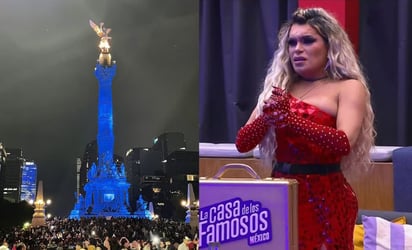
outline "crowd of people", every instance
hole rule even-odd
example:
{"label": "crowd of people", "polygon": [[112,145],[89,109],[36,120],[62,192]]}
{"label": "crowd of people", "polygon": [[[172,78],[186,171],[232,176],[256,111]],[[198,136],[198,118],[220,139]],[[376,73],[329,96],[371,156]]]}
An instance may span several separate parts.
{"label": "crowd of people", "polygon": [[187,223],[163,219],[150,220],[148,219],[124,218],[106,218],[102,217],[94,218],[82,218],[79,220],[55,217],[47,220],[45,226],[37,227],[15,227],[11,230],[4,231],[0,231],[0,239],[2,239],[1,250],[34,249],[50,249],[63,250],[67,249],[108,250],[124,250],[128,249],[135,250],[145,250],[160,249],[165,250],[196,249],[197,228],[193,228]]}

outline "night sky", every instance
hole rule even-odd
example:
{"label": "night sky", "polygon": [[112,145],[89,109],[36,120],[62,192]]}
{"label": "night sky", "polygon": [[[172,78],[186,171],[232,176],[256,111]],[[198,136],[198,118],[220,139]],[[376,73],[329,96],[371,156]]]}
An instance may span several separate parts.
{"label": "night sky", "polygon": [[111,54],[117,65],[117,73],[113,81],[113,94],[115,153],[124,157],[127,150],[133,147],[152,146],[153,138],[165,132],[183,132],[189,150],[197,150],[198,140],[198,1],[193,0],[31,0],[1,0],[0,8],[0,140],[6,148],[22,148],[25,158],[38,164],[38,180],[43,180],[45,198],[51,198],[53,203],[47,210],[54,215],[67,216],[74,205],[74,193],[76,189],[76,158],[81,157],[87,144],[97,137],[97,104],[98,84],[93,72],[99,53],[97,46],[99,39],[88,23],[91,18],[95,23],[104,22],[106,27],[111,29],[112,44]]}

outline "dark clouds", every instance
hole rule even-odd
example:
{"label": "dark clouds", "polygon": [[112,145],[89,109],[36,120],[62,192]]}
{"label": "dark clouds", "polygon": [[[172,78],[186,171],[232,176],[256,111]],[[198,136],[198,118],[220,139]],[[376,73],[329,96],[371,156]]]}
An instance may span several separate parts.
{"label": "dark clouds", "polygon": [[0,5],[0,141],[7,147],[21,147],[26,157],[36,162],[39,167],[39,177],[44,183],[44,193],[55,201],[49,210],[60,215],[67,215],[74,203],[76,158],[81,156],[87,143],[95,139],[97,132],[97,81],[93,71],[99,52],[97,46],[98,38],[88,23],[89,18],[99,23],[105,21],[105,27],[112,28],[112,58],[117,61],[117,73],[113,81],[113,90],[115,153],[123,156],[128,148],[139,146],[151,146],[154,137],[164,132],[175,131],[184,133],[189,149],[197,150],[198,132],[198,2],[191,0],[169,0],[165,1],[143,0],[121,0],[117,1],[103,0],[19,0],[2,0]]}

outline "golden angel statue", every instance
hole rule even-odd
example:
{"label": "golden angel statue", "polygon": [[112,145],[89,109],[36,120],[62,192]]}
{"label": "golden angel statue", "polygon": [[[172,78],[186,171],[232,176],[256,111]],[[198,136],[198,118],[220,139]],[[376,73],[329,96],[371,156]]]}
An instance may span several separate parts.
{"label": "golden angel statue", "polygon": [[98,25],[91,20],[89,20],[89,23],[91,27],[96,33],[100,38],[100,42],[98,46],[100,48],[99,63],[102,65],[111,65],[110,45],[109,41],[111,41],[111,37],[107,36],[111,30],[110,28],[106,28],[104,27],[104,23],[102,22]]}

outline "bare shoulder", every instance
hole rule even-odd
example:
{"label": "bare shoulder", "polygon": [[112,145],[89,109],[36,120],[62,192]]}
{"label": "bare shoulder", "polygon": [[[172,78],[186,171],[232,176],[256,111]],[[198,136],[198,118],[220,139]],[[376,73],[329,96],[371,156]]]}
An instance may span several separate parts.
{"label": "bare shoulder", "polygon": [[359,91],[364,90],[362,91],[366,90],[366,86],[360,81],[355,79],[348,79],[346,80],[342,80],[338,81],[338,83],[341,89],[344,90],[349,90],[347,91],[353,90],[357,90]]}
{"label": "bare shoulder", "polygon": [[340,102],[348,102],[359,105],[363,105],[365,102],[367,98],[367,88],[361,81],[354,79],[348,79],[350,80],[345,80],[339,81],[339,98]]}

